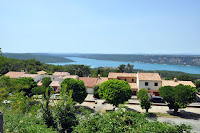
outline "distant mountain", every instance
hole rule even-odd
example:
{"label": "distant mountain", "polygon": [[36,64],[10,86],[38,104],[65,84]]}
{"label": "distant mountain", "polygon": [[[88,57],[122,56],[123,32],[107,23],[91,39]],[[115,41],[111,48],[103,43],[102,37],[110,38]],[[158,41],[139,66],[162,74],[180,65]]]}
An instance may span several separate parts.
{"label": "distant mountain", "polygon": [[10,58],[23,59],[21,60],[31,59],[35,59],[43,63],[58,63],[69,62],[73,62],[72,60],[62,57],[55,56],[43,53],[32,53],[34,54],[26,53],[23,54],[19,53],[3,53],[3,56]]}

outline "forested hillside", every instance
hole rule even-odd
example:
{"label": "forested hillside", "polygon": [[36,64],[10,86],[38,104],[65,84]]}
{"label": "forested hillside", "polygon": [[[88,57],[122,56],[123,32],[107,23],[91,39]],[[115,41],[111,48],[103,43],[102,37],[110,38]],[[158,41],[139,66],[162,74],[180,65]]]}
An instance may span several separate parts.
{"label": "forested hillside", "polygon": [[[73,56],[81,57],[86,58],[101,60],[119,61],[130,62],[150,63],[161,64],[182,65],[187,65],[196,66],[200,66],[200,56],[190,55],[144,55],[122,54],[79,54],[75,55],[75,53]],[[71,55],[66,55],[69,56]],[[62,56],[64,56],[63,54]]]}
{"label": "forested hillside", "polygon": [[33,54],[27,53],[27,54],[11,53],[3,53],[3,56],[10,58],[23,59],[21,60],[31,59],[35,59],[43,63],[53,63],[68,62],[73,62],[72,60],[62,57],[58,57],[46,54]]}
{"label": "forested hillside", "polygon": [[64,71],[68,72],[72,75],[77,75],[81,77],[86,77],[90,75],[93,77],[97,77],[98,73],[99,74],[103,77],[107,77],[109,72],[135,72],[135,73],[139,71],[142,72],[158,72],[163,78],[167,78],[172,79],[175,77],[181,80],[190,80],[195,81],[196,79],[200,79],[200,74],[190,74],[182,72],[170,71],[164,71],[160,70],[156,71],[147,71],[135,69],[134,68],[135,67],[131,65],[129,66],[133,67],[132,69],[127,69],[123,70],[123,66],[125,65],[120,65],[117,69],[106,67],[108,68],[99,67],[101,68],[90,68],[89,66],[81,65],[74,65],[58,66],[42,63],[41,62],[34,59],[21,60],[19,59],[9,58],[2,56],[0,56],[0,75],[3,75],[9,71],[19,71],[23,70],[29,73],[35,73],[38,71],[43,70],[51,74],[56,71]]}

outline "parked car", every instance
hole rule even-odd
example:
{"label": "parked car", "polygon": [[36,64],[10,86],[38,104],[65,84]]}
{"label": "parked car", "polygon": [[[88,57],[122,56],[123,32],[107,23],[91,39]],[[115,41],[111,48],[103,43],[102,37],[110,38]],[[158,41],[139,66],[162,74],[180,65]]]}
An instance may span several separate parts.
{"label": "parked car", "polygon": [[165,103],[162,98],[163,97],[157,96],[151,96],[153,97],[149,100],[152,102],[157,103]]}

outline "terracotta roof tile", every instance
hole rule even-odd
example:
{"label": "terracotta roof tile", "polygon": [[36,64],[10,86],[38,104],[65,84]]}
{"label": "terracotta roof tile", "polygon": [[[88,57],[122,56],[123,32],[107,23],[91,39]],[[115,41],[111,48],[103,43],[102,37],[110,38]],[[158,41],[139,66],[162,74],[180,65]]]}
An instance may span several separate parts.
{"label": "terracotta roof tile", "polygon": [[37,84],[38,86],[42,86],[42,82],[41,81],[43,80],[40,80]]}
{"label": "terracotta roof tile", "polygon": [[59,79],[64,79],[69,78],[78,79],[80,77],[77,75],[69,75],[65,76],[60,76]]}
{"label": "terracotta roof tile", "polygon": [[30,77],[34,79],[35,78],[39,75],[37,74],[24,74],[19,77]]}
{"label": "terracotta roof tile", "polygon": [[66,72],[54,72],[53,75],[56,76],[61,76],[70,75],[70,73]]}
{"label": "terracotta roof tile", "polygon": [[136,73],[118,73],[110,72],[108,76],[109,79],[117,79],[119,77],[136,77]]}
{"label": "terracotta roof tile", "polygon": [[40,71],[36,72],[40,75],[43,75],[47,73],[48,72],[43,71]]}
{"label": "terracotta roof tile", "polygon": [[108,78],[106,77],[99,77],[101,78],[97,78],[97,83],[96,84],[98,85],[108,80]]}
{"label": "terracotta roof tile", "polygon": [[139,80],[144,80],[157,81],[161,81],[162,80],[159,74],[157,73],[137,73],[138,75]]}
{"label": "terracotta roof tile", "polygon": [[79,80],[82,80],[85,84],[86,87],[94,87],[95,86],[97,82],[97,78],[85,77],[79,77]]}
{"label": "terracotta roof tile", "polygon": [[11,78],[18,78],[24,74],[26,73],[24,72],[17,72],[9,71],[9,72],[5,74],[5,76],[9,76]]}
{"label": "terracotta roof tile", "polygon": [[50,85],[48,86],[55,87],[60,87],[59,81],[52,81]]}
{"label": "terracotta roof tile", "polygon": [[170,86],[174,87],[180,84],[187,85],[189,85],[193,87],[197,87],[191,82],[193,81],[179,81],[175,82],[174,80],[162,80],[162,86]]}

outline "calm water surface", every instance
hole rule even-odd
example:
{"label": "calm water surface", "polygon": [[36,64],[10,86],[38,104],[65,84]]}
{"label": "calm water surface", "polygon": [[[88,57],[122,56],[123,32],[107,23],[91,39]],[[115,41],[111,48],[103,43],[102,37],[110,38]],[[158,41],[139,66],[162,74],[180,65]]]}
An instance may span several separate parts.
{"label": "calm water surface", "polygon": [[188,66],[170,65],[155,64],[143,63],[124,62],[116,61],[110,61],[98,60],[85,58],[75,57],[65,57],[72,60],[76,62],[60,63],[50,63],[48,64],[59,65],[77,64],[79,64],[88,65],[92,67],[90,68],[95,68],[104,66],[105,67],[117,67],[122,64],[126,64],[131,63],[129,64],[134,65],[134,69],[152,70],[163,70],[176,71],[180,71],[188,73],[196,74],[200,74],[200,67]]}

